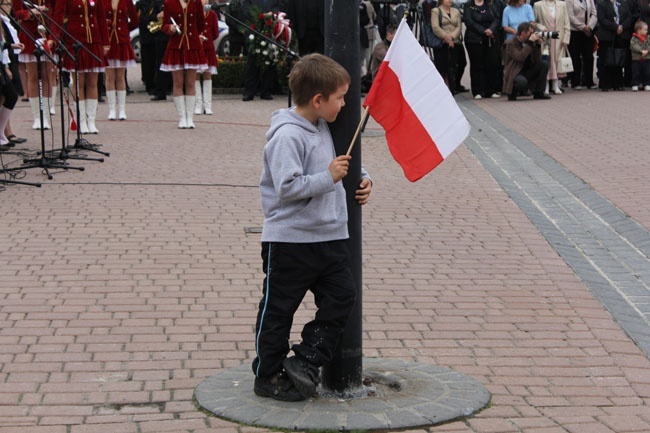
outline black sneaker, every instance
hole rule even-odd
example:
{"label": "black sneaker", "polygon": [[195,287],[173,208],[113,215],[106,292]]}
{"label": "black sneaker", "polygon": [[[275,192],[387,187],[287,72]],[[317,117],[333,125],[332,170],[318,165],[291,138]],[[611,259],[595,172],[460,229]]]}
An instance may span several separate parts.
{"label": "black sneaker", "polygon": [[319,368],[299,358],[294,356],[295,357],[286,358],[283,362],[283,366],[287,374],[297,389],[305,399],[316,396],[316,388],[319,382]]}
{"label": "black sneaker", "polygon": [[256,377],[254,383],[254,393],[261,397],[268,397],[276,400],[292,402],[301,401],[306,399],[304,398],[284,372],[282,372],[273,376],[265,378],[260,377]]}

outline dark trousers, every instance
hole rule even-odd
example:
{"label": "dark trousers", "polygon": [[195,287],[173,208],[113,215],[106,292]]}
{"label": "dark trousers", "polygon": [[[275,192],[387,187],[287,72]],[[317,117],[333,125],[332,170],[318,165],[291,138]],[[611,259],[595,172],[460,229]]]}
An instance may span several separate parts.
{"label": "dark trousers", "polygon": [[446,83],[449,89],[453,94],[457,88],[456,78],[457,76],[457,55],[458,51],[454,48],[450,48],[447,44],[443,44],[443,46],[439,48],[434,48],[434,65]]}
{"label": "dark trousers", "polygon": [[304,37],[298,39],[298,46],[300,57],[314,52],[319,53],[324,53],[324,38],[319,29],[317,28],[308,28],[305,32]]}
{"label": "dark trousers", "polygon": [[632,85],[639,86],[643,86],[650,85],[650,61],[646,60],[642,61],[641,60],[632,61]]}
{"label": "dark trousers", "polygon": [[581,86],[590,87],[594,86],[593,76],[594,68],[594,57],[593,53],[594,41],[594,36],[587,37],[582,31],[571,31],[571,35],[569,47],[569,52],[572,59],[574,70],[569,76],[572,87]]}
{"label": "dark trousers", "polygon": [[161,71],[160,68],[167,46],[167,39],[156,39],[155,44],[155,61],[154,92],[155,96],[162,97],[166,97],[168,90],[170,90],[172,82],[171,72]]}
{"label": "dark trousers", "polygon": [[289,351],[289,338],[294,316],[308,290],[312,292],[318,309],[314,319],[304,326],[301,334],[302,342],[291,347],[295,353],[312,364],[319,367],[331,360],[336,346],[354,305],[356,296],[355,282],[350,267],[350,259],[346,241],[333,241],[328,242],[297,244],[293,243],[262,243],[263,268],[265,273],[263,297],[259,304],[256,326],[256,357],[253,362],[253,370],[258,377],[269,377],[282,370],[282,363]]}
{"label": "dark trousers", "polygon": [[155,65],[155,45],[153,41],[145,44],[141,44],[141,64],[140,62],[142,80],[145,85],[146,91],[153,94],[154,89]]}
{"label": "dark trousers", "polygon": [[500,61],[500,48],[495,41],[485,43],[466,43],[467,53],[469,57],[471,88],[472,96],[480,95],[488,97],[499,91],[498,82],[498,77]]}
{"label": "dark trousers", "polygon": [[262,96],[271,96],[273,88],[275,76],[275,66],[271,66],[265,67],[263,71],[259,70],[256,64],[255,55],[249,52],[247,57],[247,61],[244,76],[244,97],[253,97],[258,93]]}
{"label": "dark trousers", "polygon": [[599,88],[605,90],[623,88],[624,84],[622,68],[615,66],[606,66],[604,60],[607,56],[607,52],[613,48],[613,47],[624,48],[624,45],[622,41],[617,40],[616,42],[608,41],[599,41],[598,58],[598,66]]}
{"label": "dark trousers", "polygon": [[[543,60],[538,60],[538,61],[521,70],[515,81],[515,91],[521,91],[527,89],[531,89],[534,93],[539,94],[543,93],[545,89],[549,64]],[[523,80],[519,78],[523,76]]]}
{"label": "dark trousers", "polygon": [[462,42],[460,42],[456,44],[455,43],[454,48],[456,52],[456,58],[455,81],[455,90],[458,90],[462,87],[461,82],[467,63],[465,49]]}
{"label": "dark trousers", "polygon": [[[10,110],[13,110],[16,104],[18,99],[18,95],[12,81],[8,78],[7,74],[3,70],[0,76],[0,97],[4,97],[3,106]],[[0,63],[0,68],[5,66]],[[0,131],[0,134],[4,132]]]}

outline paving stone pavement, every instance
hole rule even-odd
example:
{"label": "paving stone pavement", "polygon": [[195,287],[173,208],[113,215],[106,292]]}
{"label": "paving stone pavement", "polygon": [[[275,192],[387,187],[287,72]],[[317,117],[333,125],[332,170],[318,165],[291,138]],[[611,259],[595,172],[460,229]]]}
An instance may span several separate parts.
{"label": "paving stone pavement", "polygon": [[[36,169],[26,171],[24,180],[43,182],[41,188],[11,185],[1,192],[0,261],[0,433],[180,432],[267,432],[214,418],[196,410],[191,398],[198,383],[215,372],[250,362],[253,356],[253,328],[262,277],[258,234],[245,231],[261,224],[257,186],[261,163],[260,154],[271,111],[286,105],[286,100],[243,102],[235,95],[217,95],[214,116],[196,116],[196,130],[177,130],[172,102],[150,102],[143,92],[128,96],[127,122],[108,122],[106,104],[99,105],[99,135],[89,137],[112,155],[103,162],[69,162],[86,170],[54,171],[50,181]],[[650,224],[647,144],[639,114],[645,112],[650,96],[644,92],[567,92],[548,101],[459,100],[471,119],[478,115],[470,141],[421,182],[409,184],[391,158],[376,123],[370,121],[362,143],[364,162],[376,181],[371,203],[364,208],[364,356],[444,365],[480,380],[492,394],[492,405],[472,418],[416,431],[466,433],[626,433],[650,431],[650,361],[631,334],[600,301],[599,293],[558,247],[550,225],[540,227],[504,179],[518,186],[522,172],[507,167],[513,160],[498,159],[483,142],[484,132],[503,137],[530,159],[531,175],[545,188],[554,188],[543,173],[553,172],[552,181],[567,180],[557,167],[583,181],[582,195],[594,191],[646,237]],[[31,154],[39,148],[27,104],[20,101],[12,120],[14,132],[30,140],[19,148]],[[296,317],[296,330],[313,314],[313,302],[308,302]],[[605,243],[595,248],[626,261],[627,256]],[[624,296],[627,307],[641,312],[644,300]],[[3,163],[15,166],[23,157],[3,153]],[[564,198],[567,188],[545,198],[543,205]],[[612,269],[624,280],[630,269]],[[634,236],[629,246],[643,241]]]}

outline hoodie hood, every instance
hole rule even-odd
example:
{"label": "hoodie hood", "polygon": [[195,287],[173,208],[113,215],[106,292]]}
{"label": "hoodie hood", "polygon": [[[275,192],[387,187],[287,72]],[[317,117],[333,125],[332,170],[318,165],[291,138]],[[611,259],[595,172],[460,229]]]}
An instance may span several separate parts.
{"label": "hoodie hood", "polygon": [[[294,125],[304,130],[305,133],[318,134],[319,128],[302,116],[295,112],[295,107],[288,109],[283,109],[275,111],[272,115],[269,129],[267,131],[265,136],[267,141],[271,140],[280,127],[287,125]],[[319,120],[319,123],[325,121]]]}

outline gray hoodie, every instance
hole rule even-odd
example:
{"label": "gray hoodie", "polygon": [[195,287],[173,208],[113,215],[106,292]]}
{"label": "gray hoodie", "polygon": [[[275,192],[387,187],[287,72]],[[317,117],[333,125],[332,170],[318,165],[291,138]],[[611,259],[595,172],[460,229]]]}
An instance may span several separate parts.
{"label": "gray hoodie", "polygon": [[281,109],[273,113],[270,127],[266,134],[267,143],[264,149],[264,165],[260,181],[261,202],[264,215],[264,221],[261,240],[271,242],[306,243],[348,239],[346,196],[341,180],[335,184],[329,170],[329,165],[336,156],[332,139],[327,123],[321,118],[316,126],[291,109]]}

